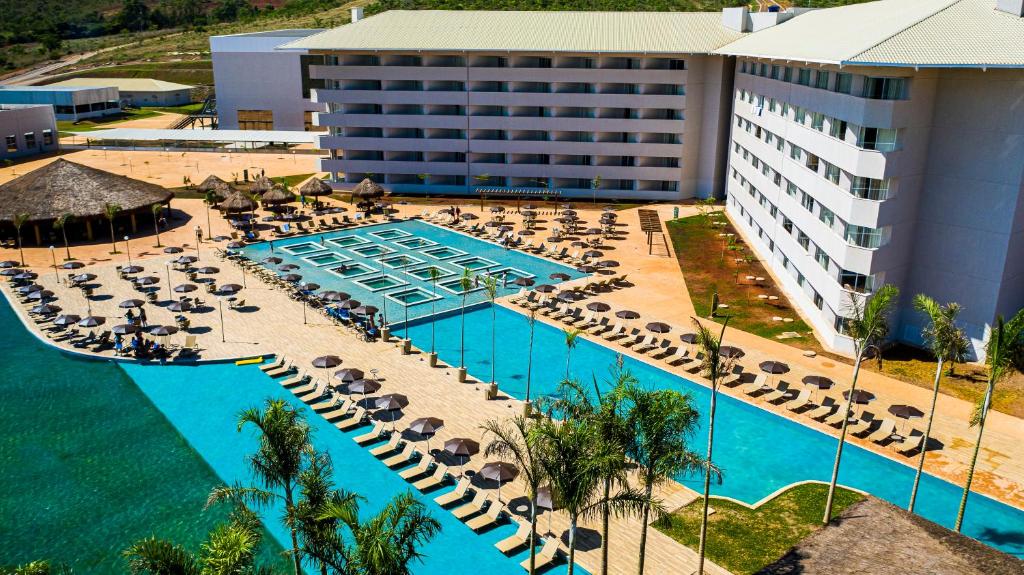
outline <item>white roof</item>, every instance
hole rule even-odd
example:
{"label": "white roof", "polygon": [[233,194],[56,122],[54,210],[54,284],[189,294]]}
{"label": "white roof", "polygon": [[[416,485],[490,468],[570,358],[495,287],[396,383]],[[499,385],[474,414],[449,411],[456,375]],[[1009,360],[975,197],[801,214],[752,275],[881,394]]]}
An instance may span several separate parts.
{"label": "white roof", "polygon": [[164,81],[150,78],[112,78],[90,77],[77,77],[47,85],[51,86],[84,87],[116,87],[123,92],[164,92],[184,90],[191,90],[193,86]]}
{"label": "white roof", "polygon": [[391,10],[281,46],[285,49],[368,51],[451,51],[607,53],[664,53],[669,54],[710,53],[744,34],[722,26],[720,12],[613,12],[531,11]]}
{"label": "white roof", "polygon": [[805,12],[779,25],[746,36],[718,50],[722,54],[775,59],[848,65],[912,66],[957,67],[1024,67],[1024,19],[995,9],[995,0],[883,0],[879,1]]}
{"label": "white roof", "polygon": [[313,143],[317,135],[322,133],[299,131],[252,130],[153,129],[132,128],[116,128],[112,129],[77,132],[72,131],[75,135],[96,140],[175,141],[241,142],[274,142],[300,144]]}

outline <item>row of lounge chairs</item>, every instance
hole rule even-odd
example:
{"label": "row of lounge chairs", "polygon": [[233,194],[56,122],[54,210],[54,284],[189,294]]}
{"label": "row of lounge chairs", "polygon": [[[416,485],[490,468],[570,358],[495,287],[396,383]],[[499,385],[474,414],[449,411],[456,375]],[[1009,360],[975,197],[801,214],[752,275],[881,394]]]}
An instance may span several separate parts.
{"label": "row of lounge chairs", "polygon": [[[332,216],[329,223],[326,218],[321,218],[315,221],[311,220],[308,227],[301,221],[278,225],[272,234],[276,237],[287,237],[299,234],[319,233],[329,231],[344,229],[358,225],[360,222],[351,220],[348,215],[343,215],[340,221],[337,216]],[[357,220],[361,219],[357,214]]]}

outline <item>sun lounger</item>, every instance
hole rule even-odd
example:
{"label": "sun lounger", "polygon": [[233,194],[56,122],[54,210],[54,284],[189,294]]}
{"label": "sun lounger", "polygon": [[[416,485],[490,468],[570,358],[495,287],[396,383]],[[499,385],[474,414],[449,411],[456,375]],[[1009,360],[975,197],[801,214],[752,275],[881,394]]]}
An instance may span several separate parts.
{"label": "sun lounger", "polygon": [[902,455],[908,456],[920,452],[920,450],[925,448],[924,443],[924,435],[918,432],[917,434],[913,433],[903,441],[895,445],[895,450]]}
{"label": "sun lounger", "polygon": [[335,401],[334,408],[322,414],[323,418],[328,421],[333,421],[345,417],[352,409],[355,403],[352,399],[347,398],[339,404]]}
{"label": "sun lounger", "polygon": [[740,390],[747,395],[752,395],[764,391],[767,386],[767,376],[763,374],[756,375],[755,381],[742,385]]}
{"label": "sun lounger", "polygon": [[416,466],[400,471],[399,476],[407,481],[411,481],[419,478],[429,472],[430,468],[434,463],[434,459],[428,455],[423,455],[420,459]]}
{"label": "sun lounger", "polygon": [[434,472],[431,476],[412,483],[414,487],[421,491],[426,491],[440,486],[446,481],[448,465],[439,463]]}
{"label": "sun lounger", "polygon": [[684,348],[679,348],[675,353],[664,358],[665,363],[672,365],[684,364],[692,361],[689,350]]}
{"label": "sun lounger", "polygon": [[342,421],[334,424],[340,431],[347,431],[356,428],[363,424],[366,413],[365,409],[361,407],[357,407],[352,416]]}
{"label": "sun lounger", "polygon": [[416,453],[415,445],[411,442],[408,442],[402,452],[383,460],[384,464],[389,467],[396,467],[411,462]]}
{"label": "sun lounger", "polygon": [[490,505],[485,513],[474,517],[465,523],[472,530],[477,531],[491,527],[497,524],[500,520],[505,509],[505,505],[492,498]]}
{"label": "sun lounger", "polygon": [[623,341],[620,344],[627,347],[629,346],[641,344],[646,340],[655,337],[649,335],[645,336],[638,328],[633,328]]}
{"label": "sun lounger", "polygon": [[400,433],[394,432],[385,444],[368,450],[370,454],[378,457],[389,454],[398,450],[403,438]]}
{"label": "sun lounger", "polygon": [[677,348],[671,346],[671,341],[668,339],[663,339],[658,346],[646,352],[649,357],[657,358],[663,356],[671,355],[675,352]]}
{"label": "sun lounger", "polygon": [[299,386],[292,388],[291,392],[297,396],[302,396],[315,391],[320,384],[320,380],[313,380],[311,377],[308,382],[304,385]]}
{"label": "sun lounger", "polygon": [[495,547],[504,554],[508,554],[528,544],[530,540],[531,530],[531,525],[527,522],[518,521],[519,526],[514,535],[495,543]]}
{"label": "sun lounger", "polygon": [[267,372],[275,370],[280,368],[285,365],[286,359],[284,356],[278,356],[275,362],[267,364],[259,366],[259,367],[263,372]]}
{"label": "sun lounger", "polygon": [[471,484],[470,479],[465,477],[460,479],[454,490],[440,495],[434,499],[435,503],[443,507],[454,504],[465,499],[469,488]]}
{"label": "sun lounger", "polygon": [[[863,434],[869,431],[876,421],[878,421],[874,414],[864,411],[857,422],[849,424],[846,431],[853,435]],[[838,424],[842,424],[842,419],[840,419]]]}
{"label": "sun lounger", "polygon": [[731,373],[726,374],[722,380],[720,384],[726,387],[734,387],[740,384],[743,374],[742,368],[738,370]]}
{"label": "sun lounger", "polygon": [[784,381],[780,381],[776,388],[762,396],[762,399],[771,403],[785,399],[794,393],[789,388],[789,383]]}
{"label": "sun lounger", "polygon": [[826,397],[821,404],[806,413],[806,415],[812,419],[819,420],[823,419],[832,415],[837,408],[837,405],[834,399],[830,397]]}
{"label": "sun lounger", "polygon": [[562,321],[566,323],[573,324],[579,322],[582,318],[582,308],[575,308],[572,313],[562,318]]}
{"label": "sun lounger", "polygon": [[[559,557],[560,550],[559,547],[559,541],[557,537],[551,537],[546,540],[541,550],[536,554],[535,561],[535,569],[538,571],[554,563]],[[530,565],[530,559],[526,558],[520,565],[525,569],[529,569]]]}
{"label": "sun lounger", "polygon": [[587,328],[591,334],[596,335],[601,335],[612,328],[609,318],[606,317],[602,317],[599,322]]}
{"label": "sun lounger", "polygon": [[838,406],[838,409],[830,415],[823,419],[824,423],[833,427],[840,427],[847,416],[844,404]]}
{"label": "sun lounger", "polygon": [[298,372],[293,377],[286,379],[280,381],[281,385],[286,388],[293,388],[302,385],[307,384],[311,378],[310,376],[304,373]]}
{"label": "sun lounger", "polygon": [[291,373],[295,369],[292,363],[289,362],[279,367],[274,369],[268,370],[265,373],[269,376],[274,378],[282,376]]}
{"label": "sun lounger", "polygon": [[314,380],[316,387],[313,391],[308,392],[304,394],[295,393],[299,399],[306,403],[319,399],[326,391],[328,387],[327,383],[321,380]]}
{"label": "sun lounger", "polygon": [[359,436],[352,438],[358,445],[363,445],[377,441],[385,430],[385,422],[381,421],[375,422],[371,431]]}
{"label": "sun lounger", "polygon": [[[339,407],[339,402],[341,402],[341,397],[332,397],[326,401],[310,405],[314,412],[320,413],[334,410],[335,408]],[[346,401],[351,401],[346,398]]]}
{"label": "sun lounger", "polygon": [[791,411],[796,411],[814,405],[811,401],[811,394],[810,390],[802,390],[794,399],[788,402],[787,409]]}
{"label": "sun lounger", "polygon": [[887,418],[883,418],[878,428],[865,438],[873,442],[879,443],[891,440],[896,428],[895,422],[891,419]]}
{"label": "sun lounger", "polygon": [[458,519],[462,520],[475,514],[482,512],[486,501],[488,501],[487,492],[483,490],[478,490],[472,500],[468,503],[452,510],[452,514]]}

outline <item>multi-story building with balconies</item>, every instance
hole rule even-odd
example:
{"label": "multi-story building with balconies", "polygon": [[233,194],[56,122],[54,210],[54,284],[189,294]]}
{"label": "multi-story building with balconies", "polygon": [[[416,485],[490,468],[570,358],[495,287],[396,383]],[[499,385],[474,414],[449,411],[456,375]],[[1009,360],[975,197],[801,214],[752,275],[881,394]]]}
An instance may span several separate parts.
{"label": "multi-story building with balconies", "polygon": [[368,176],[397,192],[467,193],[480,186],[558,190],[565,196],[597,194],[606,196],[670,200],[717,193],[721,189],[728,124],[728,86],[732,78],[731,58],[710,53],[743,35],[724,26],[718,13],[479,12],[465,11],[390,11],[287,44],[324,58],[324,64],[309,66],[309,76],[326,86],[315,91],[315,101],[328,105],[317,121],[330,130],[320,138],[320,147],[331,152],[321,165],[338,185],[353,185]]}
{"label": "multi-story building with balconies", "polygon": [[732,219],[829,344],[847,352],[852,346],[844,331],[851,300],[890,282],[903,291],[892,335],[906,341],[918,342],[925,318],[911,308],[912,294],[925,293],[941,301],[958,301],[965,307],[961,317],[978,351],[996,314],[1010,314],[1024,306],[1024,115],[1020,110],[1024,84],[1024,9],[1018,0],[981,0],[891,0],[805,13],[777,26],[753,33],[720,51],[737,57],[727,187],[727,208]]}

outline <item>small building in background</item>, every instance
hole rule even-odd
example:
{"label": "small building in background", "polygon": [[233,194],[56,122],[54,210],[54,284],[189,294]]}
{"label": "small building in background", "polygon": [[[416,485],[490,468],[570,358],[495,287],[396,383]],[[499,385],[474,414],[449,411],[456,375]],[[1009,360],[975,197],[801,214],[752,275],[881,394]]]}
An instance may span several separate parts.
{"label": "small building in background", "polygon": [[323,56],[308,55],[305,50],[276,50],[281,45],[322,32],[318,29],[288,29],[244,34],[210,36],[210,42],[217,104],[218,126],[222,129],[246,129],[257,130],[310,131],[321,130],[314,121],[314,113],[326,111],[326,105],[310,101],[310,89],[318,87],[317,82],[304,75],[309,59],[322,60]]}
{"label": "small building in background", "polygon": [[0,150],[0,160],[19,158],[58,150],[57,130],[53,107],[46,105],[22,104],[0,104],[0,136],[3,140]]}
{"label": "small building in background", "polygon": [[118,89],[121,106],[142,107],[158,107],[181,106],[191,103],[191,93],[193,86],[181,84],[150,78],[114,78],[80,77],[65,80],[48,85],[47,87],[114,87]]}
{"label": "small building in background", "polygon": [[56,120],[75,121],[121,113],[119,92],[116,87],[33,86],[10,85],[0,85],[0,104],[36,104],[52,106]]}

